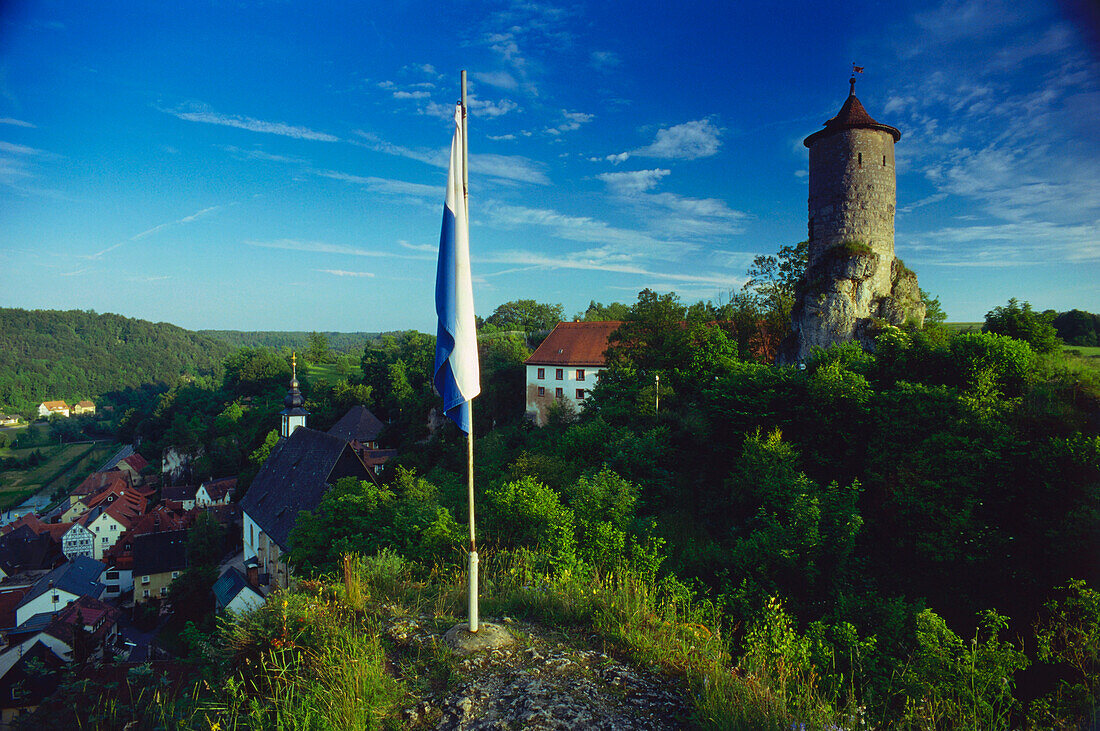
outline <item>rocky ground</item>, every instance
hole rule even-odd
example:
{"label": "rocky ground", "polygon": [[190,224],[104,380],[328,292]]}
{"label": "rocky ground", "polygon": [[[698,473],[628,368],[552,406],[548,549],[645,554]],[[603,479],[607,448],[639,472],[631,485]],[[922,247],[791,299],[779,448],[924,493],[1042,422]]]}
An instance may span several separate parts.
{"label": "rocky ground", "polygon": [[432,617],[395,619],[386,633],[399,650],[394,664],[416,690],[415,697],[403,712],[403,719],[409,727],[455,730],[524,729],[680,729],[691,726],[688,716],[689,705],[680,681],[653,671],[637,668],[604,652],[593,638],[573,636],[528,623],[509,620],[498,621],[517,639],[511,646],[471,653],[465,656],[456,655],[443,642],[444,629]]}

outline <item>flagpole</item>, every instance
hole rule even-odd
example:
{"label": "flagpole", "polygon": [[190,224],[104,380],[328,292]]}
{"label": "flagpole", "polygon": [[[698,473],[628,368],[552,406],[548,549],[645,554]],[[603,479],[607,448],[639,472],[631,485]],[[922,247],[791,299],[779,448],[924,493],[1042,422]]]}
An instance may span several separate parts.
{"label": "flagpole", "polygon": [[[470,543],[468,570],[468,608],[469,630],[472,634],[479,630],[478,602],[478,555],[476,549],[474,491],[474,471],[473,452],[474,438],[473,431],[472,400],[466,404],[469,410],[470,426],[467,437],[468,507]],[[467,123],[468,125],[466,70],[462,69],[461,75],[462,139],[462,161],[464,209],[467,221],[467,232],[469,229],[468,196],[468,144]]]}

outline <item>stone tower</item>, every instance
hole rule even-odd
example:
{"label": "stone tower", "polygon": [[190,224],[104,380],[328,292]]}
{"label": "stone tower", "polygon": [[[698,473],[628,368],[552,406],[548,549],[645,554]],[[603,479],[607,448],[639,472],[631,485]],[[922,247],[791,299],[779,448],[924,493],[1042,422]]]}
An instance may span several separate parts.
{"label": "stone tower", "polygon": [[923,323],[925,308],[920,298],[915,274],[894,256],[894,223],[896,192],[894,145],[902,135],[896,128],[874,121],[854,94],[855,80],[852,76],[850,93],[837,115],[803,141],[809,152],[808,269],[797,294],[792,317],[793,337],[784,345],[783,361],[805,360],[813,347],[824,347],[854,339],[869,347],[882,324]]}

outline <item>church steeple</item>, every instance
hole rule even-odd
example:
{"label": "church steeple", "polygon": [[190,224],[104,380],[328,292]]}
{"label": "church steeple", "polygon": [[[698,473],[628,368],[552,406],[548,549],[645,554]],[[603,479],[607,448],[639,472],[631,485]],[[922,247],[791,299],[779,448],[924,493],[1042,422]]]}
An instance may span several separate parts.
{"label": "church steeple", "polygon": [[284,400],[286,408],[281,412],[280,437],[285,440],[299,427],[304,427],[309,413],[304,407],[304,399],[299,389],[299,383],[296,376],[296,354],[292,354],[292,376],[290,387]]}

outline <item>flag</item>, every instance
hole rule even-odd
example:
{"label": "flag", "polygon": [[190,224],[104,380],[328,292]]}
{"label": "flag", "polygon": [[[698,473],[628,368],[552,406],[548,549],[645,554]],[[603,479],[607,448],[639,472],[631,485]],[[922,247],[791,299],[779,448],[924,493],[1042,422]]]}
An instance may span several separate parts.
{"label": "flag", "polygon": [[443,398],[444,412],[464,433],[471,433],[471,412],[469,402],[480,393],[479,368],[469,255],[468,217],[464,192],[463,129],[465,122],[461,103],[455,111],[455,130],[451,146],[450,165],[441,232],[436,285],[436,308],[438,319],[434,382],[435,388]]}
{"label": "flag", "polygon": [[862,66],[858,66],[853,63],[853,73],[863,73],[864,71],[864,67]]}

